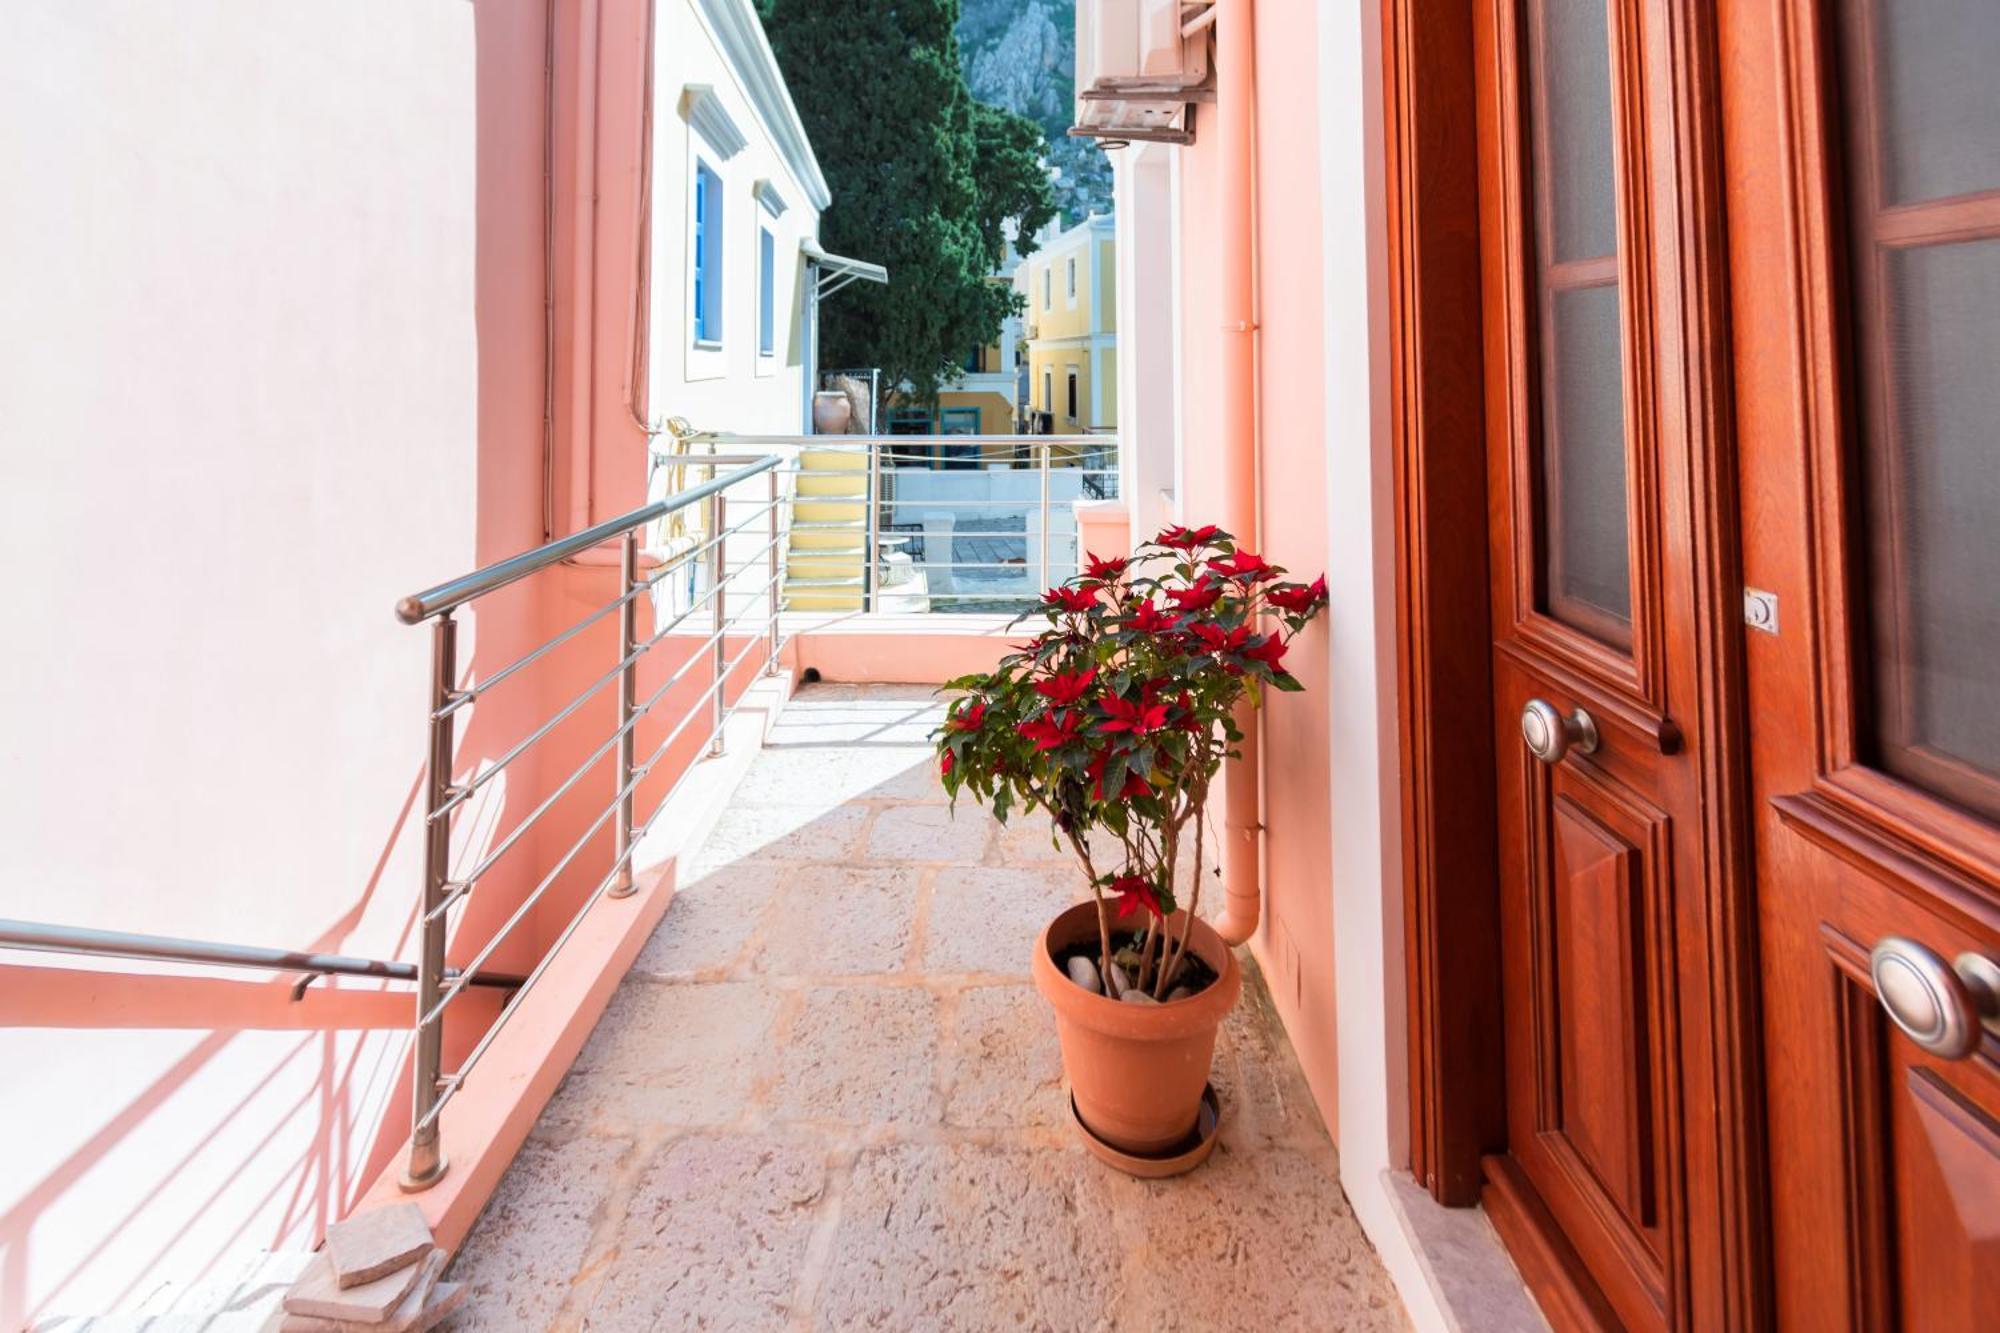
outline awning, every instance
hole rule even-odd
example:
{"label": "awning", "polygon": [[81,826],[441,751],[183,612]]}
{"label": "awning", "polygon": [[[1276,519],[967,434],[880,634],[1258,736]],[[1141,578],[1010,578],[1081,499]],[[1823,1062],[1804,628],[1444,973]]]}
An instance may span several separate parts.
{"label": "awning", "polygon": [[801,249],[808,261],[819,269],[815,290],[817,297],[824,297],[858,279],[886,285],[889,280],[886,268],[880,265],[832,254],[822,249],[814,240],[808,239],[802,243]]}

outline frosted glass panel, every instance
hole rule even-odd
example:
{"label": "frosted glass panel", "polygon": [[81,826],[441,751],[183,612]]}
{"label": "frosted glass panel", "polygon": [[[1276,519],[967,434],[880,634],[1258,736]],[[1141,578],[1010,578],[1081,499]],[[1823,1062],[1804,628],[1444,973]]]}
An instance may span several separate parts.
{"label": "frosted glass panel", "polygon": [[2000,239],[1890,252],[1880,342],[1892,429],[1869,431],[1870,562],[1873,570],[1877,762],[1978,808],[2000,815],[2000,351]]}
{"label": "frosted glass panel", "polygon": [[1615,641],[1627,641],[1631,617],[1619,289],[1613,285],[1554,292],[1551,301],[1554,358],[1546,374],[1544,447],[1546,602],[1556,616]]}
{"label": "frosted glass panel", "polygon": [[1552,214],[1548,258],[1558,262],[1605,256],[1616,251],[1614,166],[1607,0],[1542,0],[1535,6],[1542,53],[1534,72],[1546,124],[1546,160],[1540,164]]}
{"label": "frosted glass panel", "polygon": [[2000,0],[1876,0],[1870,4],[1877,88],[1883,205],[1965,195],[2000,185],[2000,69]]}

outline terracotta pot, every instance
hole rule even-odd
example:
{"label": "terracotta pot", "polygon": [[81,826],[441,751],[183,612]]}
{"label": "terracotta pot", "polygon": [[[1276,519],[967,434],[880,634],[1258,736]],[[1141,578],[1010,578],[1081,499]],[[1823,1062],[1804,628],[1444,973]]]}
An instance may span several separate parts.
{"label": "terracotta pot", "polygon": [[[1054,1007],[1063,1060],[1078,1113],[1091,1133],[1120,1150],[1137,1155],[1159,1154],[1182,1144],[1195,1129],[1220,1024],[1239,998],[1243,977],[1231,950],[1207,923],[1196,919],[1187,947],[1215,970],[1218,980],[1199,993],[1177,1002],[1147,1005],[1115,1000],[1077,986],[1056,962],[1057,955],[1079,942],[1097,943],[1096,905],[1084,902],[1063,912],[1041,933],[1031,965],[1036,988]],[[1168,918],[1176,936],[1184,913]]]}
{"label": "terracotta pot", "polygon": [[815,434],[846,434],[853,419],[853,403],[846,393],[839,391],[821,391],[813,394],[812,415]]}

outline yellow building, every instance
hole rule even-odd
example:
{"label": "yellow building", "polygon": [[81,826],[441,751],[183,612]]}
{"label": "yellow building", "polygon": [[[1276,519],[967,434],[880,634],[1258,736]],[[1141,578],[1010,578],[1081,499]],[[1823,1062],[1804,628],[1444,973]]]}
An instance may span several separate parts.
{"label": "yellow building", "polygon": [[1034,433],[1070,434],[1114,430],[1117,424],[1116,302],[1114,219],[1110,214],[1097,214],[1061,233],[1045,232],[1039,250],[1022,258],[1013,276],[1016,289],[1024,298],[1027,428]]}

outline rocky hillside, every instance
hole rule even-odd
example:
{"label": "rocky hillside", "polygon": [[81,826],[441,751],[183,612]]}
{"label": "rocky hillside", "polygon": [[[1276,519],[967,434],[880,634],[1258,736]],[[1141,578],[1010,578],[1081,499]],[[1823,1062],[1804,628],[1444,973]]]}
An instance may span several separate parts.
{"label": "rocky hillside", "polygon": [[1111,209],[1111,172],[1105,155],[1091,141],[1070,139],[1065,132],[1073,121],[1075,48],[1073,0],[963,0],[958,32],[966,79],[976,98],[1026,115],[1042,126],[1048,142],[1048,160],[1059,172],[1054,182],[1065,225],[1080,220],[1086,213]]}

